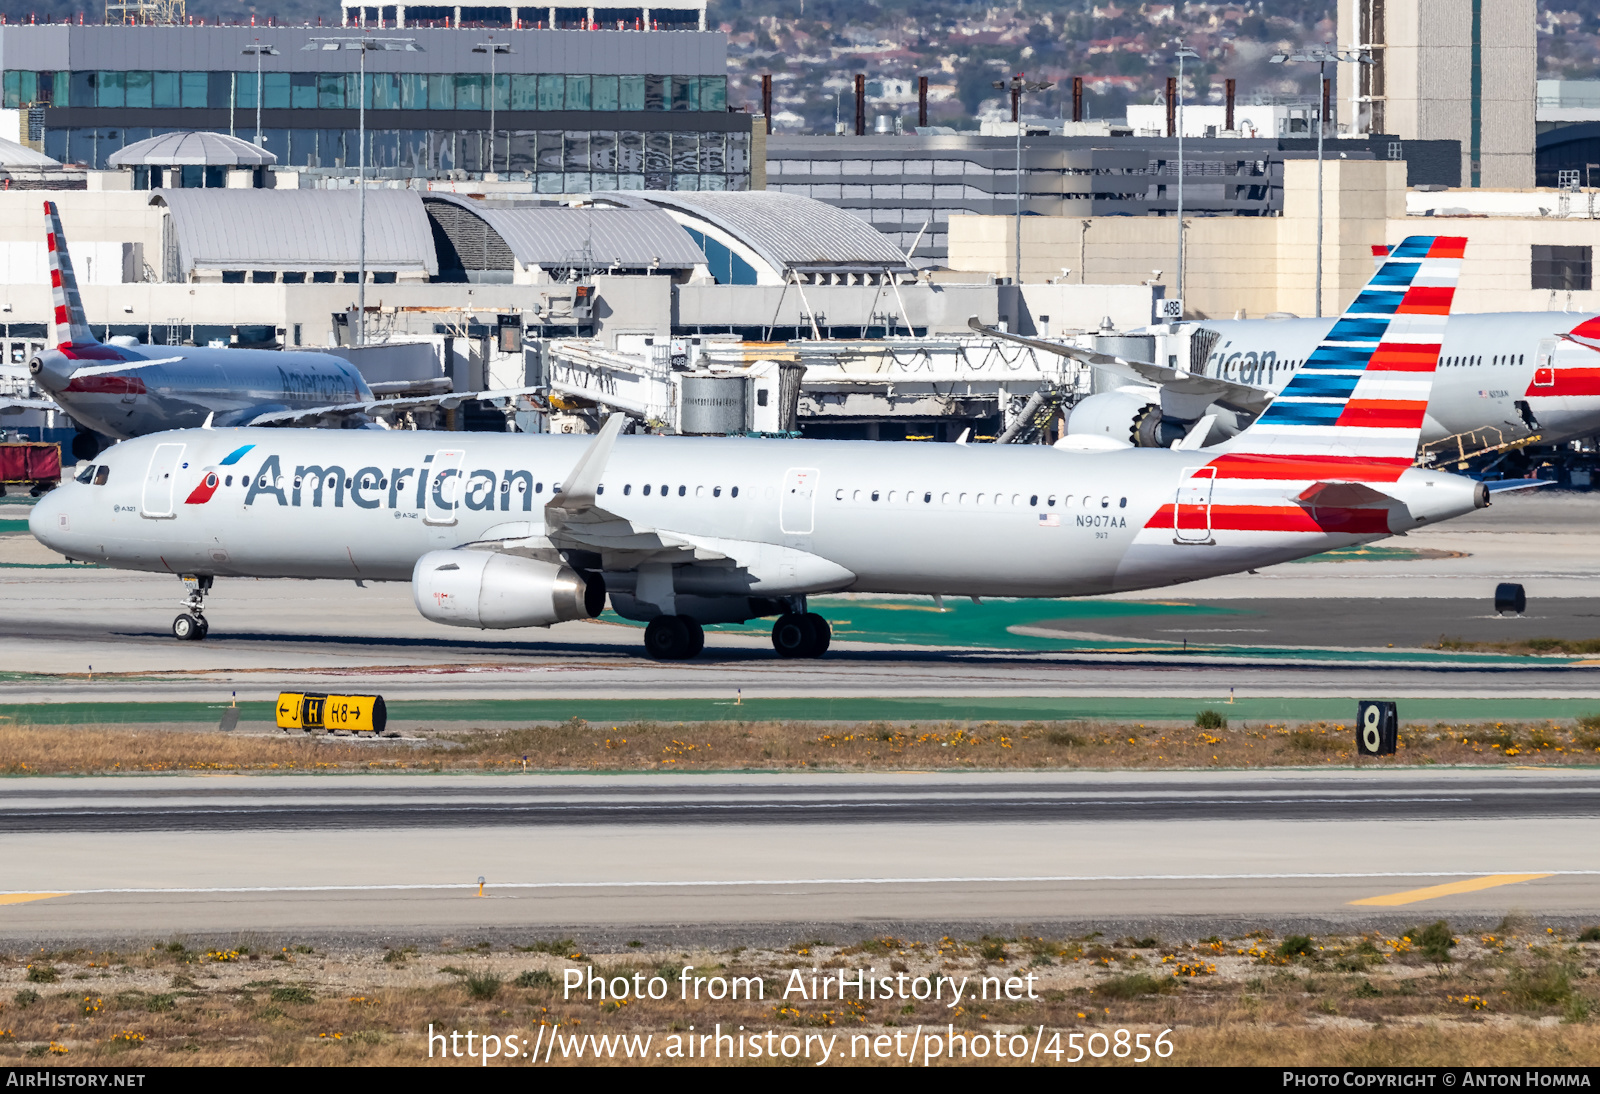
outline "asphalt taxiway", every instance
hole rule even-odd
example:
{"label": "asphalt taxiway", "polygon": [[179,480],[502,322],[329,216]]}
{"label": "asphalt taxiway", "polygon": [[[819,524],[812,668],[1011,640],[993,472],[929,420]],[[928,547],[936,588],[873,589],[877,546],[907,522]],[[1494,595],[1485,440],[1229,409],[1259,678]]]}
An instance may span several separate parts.
{"label": "asphalt taxiway", "polygon": [[840,775],[139,778],[32,781],[7,786],[0,804],[0,854],[7,864],[0,937],[103,938],[118,932],[220,931],[449,934],[552,930],[575,924],[693,932],[737,925],[875,924],[1071,923],[1110,919],[1305,919],[1354,925],[1396,915],[1480,918],[1518,913],[1575,920],[1600,908],[1600,872],[1588,847],[1600,809],[1600,775],[1559,771],[1387,772],[1082,773]]}

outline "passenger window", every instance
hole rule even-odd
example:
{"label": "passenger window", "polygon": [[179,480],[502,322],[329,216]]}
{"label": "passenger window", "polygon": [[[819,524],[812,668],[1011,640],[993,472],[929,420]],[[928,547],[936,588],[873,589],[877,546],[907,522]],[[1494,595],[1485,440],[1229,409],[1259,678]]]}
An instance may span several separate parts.
{"label": "passenger window", "polygon": [[631,484],[625,484],[623,491],[624,496],[629,496],[631,493]]}
{"label": "passenger window", "polygon": [[879,501],[879,492],[875,490],[871,494],[871,500],[875,502]]}
{"label": "passenger window", "polygon": [[1122,497],[1119,504],[1119,508],[1127,508],[1127,497]]}
{"label": "passenger window", "polygon": [[731,488],[730,495],[731,498],[737,498],[739,494],[739,488],[735,486]]}
{"label": "passenger window", "polygon": [[536,494],[542,493],[543,487],[543,482],[535,483],[534,490]]}
{"label": "passenger window", "polygon": [[924,495],[924,503],[931,503],[932,499],[932,493],[927,491]]}
{"label": "passenger window", "polygon": [[1050,496],[1047,500],[1047,508],[1053,508],[1056,503],[1056,499],[1054,496]]}
{"label": "passenger window", "polygon": [[712,494],[713,497],[720,497],[721,493],[721,489],[719,485],[715,487],[713,487]]}
{"label": "passenger window", "polygon": [[1037,495],[1032,495],[1034,496],[1030,496],[1029,503],[1030,507],[1036,507],[1039,499]]}
{"label": "passenger window", "polygon": [[650,484],[645,484],[642,488],[642,492],[644,496],[649,496],[651,493],[651,489],[652,489]]}
{"label": "passenger window", "polygon": [[661,496],[667,496],[671,490],[667,484],[662,484],[659,491]]}
{"label": "passenger window", "polygon": [[75,481],[84,484],[90,484],[97,466],[91,464],[87,464],[84,469],[75,476]]}
{"label": "passenger window", "polygon": [[680,485],[678,489],[678,496],[683,497],[686,495],[687,489],[685,485]]}
{"label": "passenger window", "polygon": [[225,477],[224,482],[226,486],[233,486],[233,475],[229,475]]}
{"label": "passenger window", "polygon": [[896,491],[889,491],[886,500],[887,504],[893,504],[896,497]]}
{"label": "passenger window", "polygon": [[966,504],[968,495],[963,491],[959,496],[958,503],[963,505]]}
{"label": "passenger window", "polygon": [[[703,497],[705,489],[704,486],[697,486],[695,492],[695,497]],[[683,493],[683,489],[680,487],[680,497]]]}
{"label": "passenger window", "polygon": [[859,490],[852,491],[851,500],[855,502],[859,502],[861,497],[861,491]]}
{"label": "passenger window", "polygon": [[1101,500],[1101,508],[1109,508],[1110,502],[1109,496],[1104,496]]}
{"label": "passenger window", "polygon": [[843,499],[844,491],[841,489],[837,489],[835,495],[835,501],[842,501]]}
{"label": "passenger window", "polygon": [[982,492],[976,495],[975,502],[978,505],[983,505],[985,496]]}
{"label": "passenger window", "polygon": [[952,495],[947,492],[942,494],[941,501],[944,504],[950,504]]}
{"label": "passenger window", "polygon": [[1062,504],[1064,508],[1071,505],[1073,497],[1072,495],[1065,495],[1062,500]]}

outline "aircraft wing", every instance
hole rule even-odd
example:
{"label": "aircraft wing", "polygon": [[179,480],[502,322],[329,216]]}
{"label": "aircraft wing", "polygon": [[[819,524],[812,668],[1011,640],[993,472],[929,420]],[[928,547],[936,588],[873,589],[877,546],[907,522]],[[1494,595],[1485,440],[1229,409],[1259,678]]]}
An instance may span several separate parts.
{"label": "aircraft wing", "polygon": [[0,396],[0,415],[19,413],[28,410],[57,410],[61,409],[57,404],[50,400],[8,396]]}
{"label": "aircraft wing", "polygon": [[1158,385],[1180,394],[1209,396],[1213,401],[1250,414],[1260,414],[1271,402],[1274,394],[1267,389],[1200,375],[1150,363],[1129,361],[1119,357],[1064,344],[1020,336],[989,327],[973,317],[968,320],[969,329],[977,333],[1067,357],[1137,382]]}
{"label": "aircraft wing", "polygon": [[281,426],[314,424],[320,421],[341,421],[351,418],[385,419],[404,411],[427,408],[453,409],[465,401],[502,401],[536,394],[540,389],[531,387],[460,393],[448,392],[405,398],[378,399],[291,410],[280,410],[256,416],[249,421],[237,423],[258,426]]}
{"label": "aircraft wing", "polygon": [[556,495],[545,506],[543,535],[537,534],[530,521],[497,527],[482,542],[463,545],[558,561],[573,553],[598,556],[597,565],[604,570],[630,571],[649,564],[694,565],[728,572],[730,588],[747,587],[750,592],[811,592],[846,588],[855,581],[855,573],[820,556],[777,544],[696,535],[643,525],[610,511],[599,504],[601,477],[627,416],[613,413]]}

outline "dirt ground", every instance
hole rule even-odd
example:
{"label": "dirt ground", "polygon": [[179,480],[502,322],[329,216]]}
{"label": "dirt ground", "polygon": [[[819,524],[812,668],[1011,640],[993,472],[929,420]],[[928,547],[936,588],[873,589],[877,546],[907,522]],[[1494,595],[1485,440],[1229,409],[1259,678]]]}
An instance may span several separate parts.
{"label": "dirt ground", "polygon": [[177,937],[125,952],[12,953],[0,958],[0,1064],[193,1065],[481,1064],[488,1034],[496,1046],[492,1065],[691,1062],[715,1062],[730,1063],[843,1063],[1033,1063],[1149,1064],[1394,1065],[1579,1065],[1600,1059],[1600,1027],[1591,1016],[1600,998],[1600,926],[1569,933],[1514,920],[1485,935],[1464,936],[1425,918],[1401,935],[1307,937],[1109,938],[1095,932],[1072,938],[813,939],[782,950],[649,951],[634,943],[619,953],[586,954],[570,939],[536,939],[500,952],[484,947],[324,949],[245,939],[205,952]]}
{"label": "dirt ground", "polygon": [[468,771],[523,770],[621,770],[1124,769],[1430,765],[1567,765],[1600,763],[1600,725],[1576,722],[1404,725],[1395,757],[1355,757],[1353,727],[1346,724],[1233,723],[1219,717],[1209,728],[1175,723],[1056,722],[827,723],[807,722],[636,723],[612,725],[580,721],[481,731],[423,731],[418,739],[396,741],[114,727],[0,725],[0,774],[19,775],[211,770],[272,771],[362,770]]}

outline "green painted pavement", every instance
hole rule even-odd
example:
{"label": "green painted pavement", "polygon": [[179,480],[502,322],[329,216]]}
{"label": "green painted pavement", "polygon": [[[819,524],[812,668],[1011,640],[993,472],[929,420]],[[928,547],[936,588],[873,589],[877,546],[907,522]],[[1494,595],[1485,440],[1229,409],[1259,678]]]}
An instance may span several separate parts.
{"label": "green painted pavement", "polygon": [[[585,699],[454,701],[396,701],[387,704],[390,719],[407,722],[561,722],[576,717],[593,723],[743,721],[928,721],[1191,720],[1202,708],[1214,708],[1234,720],[1351,722],[1357,702],[1352,697],[1242,698],[1231,704],[1218,699],[1113,697],[1068,698],[1036,697],[972,698],[825,698],[807,697],[748,699],[737,706],[732,696],[725,699],[619,700]],[[0,706],[0,725],[123,725],[216,722],[227,703],[67,703]],[[1399,714],[1407,722],[1474,722],[1560,720],[1600,713],[1600,700],[1506,699],[1400,699]],[[265,702],[241,702],[241,722],[272,722],[273,705]]]}
{"label": "green painted pavement", "polygon": [[[853,599],[841,597],[811,597],[810,606],[829,620],[836,640],[884,644],[1098,654],[1151,654],[1173,659],[1211,657],[1262,661],[1389,662],[1436,664],[1534,664],[1558,667],[1578,658],[1482,653],[1455,653],[1414,649],[1326,650],[1288,646],[1254,646],[1140,639],[1112,641],[1020,633],[1017,629],[1069,624],[1068,629],[1095,631],[1114,628],[1119,619],[1154,616],[1189,617],[1224,617],[1248,615],[1250,610],[1179,601],[1061,600],[1033,599],[972,601],[968,598],[946,598],[942,611],[928,598],[888,599]],[[756,621],[707,627],[709,631],[764,637],[770,632],[771,621]],[[641,627],[608,611],[602,618],[612,622]]]}
{"label": "green painted pavement", "polygon": [[27,533],[29,530],[29,523],[26,519],[20,520],[0,519],[0,535],[9,534]]}

